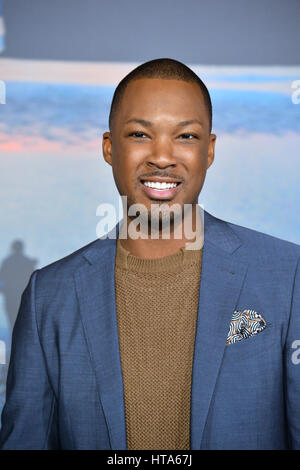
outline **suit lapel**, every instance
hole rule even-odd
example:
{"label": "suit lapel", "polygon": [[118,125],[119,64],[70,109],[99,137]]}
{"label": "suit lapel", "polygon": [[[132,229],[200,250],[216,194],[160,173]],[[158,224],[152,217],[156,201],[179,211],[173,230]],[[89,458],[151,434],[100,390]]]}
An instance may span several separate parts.
{"label": "suit lapel", "polygon": [[191,407],[191,449],[200,449],[204,429],[211,401],[226,345],[226,340],[232,315],[238,300],[248,266],[233,259],[231,255],[241,244],[240,240],[227,224],[212,216],[205,211],[205,217],[204,221],[205,231],[203,250],[201,279],[195,341],[192,380]]}
{"label": "suit lapel", "polygon": [[125,414],[123,395],[123,383],[119,349],[119,345],[115,299],[115,287],[114,272],[116,248],[116,240],[112,239],[96,240],[89,251],[84,254],[89,263],[77,270],[75,274],[75,280],[82,320],[87,342],[95,372],[99,396],[108,428],[111,449],[127,450],[126,437]]}
{"label": "suit lapel", "polygon": [[[222,359],[231,318],[238,299],[247,268],[244,264],[234,260],[231,255],[241,244],[240,240],[224,221],[218,219],[204,211],[204,227],[205,231],[203,251],[201,280],[193,362],[191,405],[191,449],[199,449],[211,400]],[[83,253],[87,262],[75,272],[75,281],[84,331],[95,372],[99,396],[107,424],[112,449],[127,450],[123,380],[120,357],[115,295],[115,284],[114,273],[116,249],[116,239],[107,238],[103,240],[99,239],[92,243]],[[120,222],[116,227],[116,236],[118,236]]]}

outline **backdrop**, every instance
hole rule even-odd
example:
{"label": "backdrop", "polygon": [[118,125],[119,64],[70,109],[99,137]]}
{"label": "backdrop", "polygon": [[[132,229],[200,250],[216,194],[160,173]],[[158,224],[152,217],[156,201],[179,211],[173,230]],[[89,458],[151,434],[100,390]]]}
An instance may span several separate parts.
{"label": "backdrop", "polygon": [[299,33],[300,2],[295,0],[226,1],[168,0],[151,1],[123,0],[98,1],[94,0],[0,0],[0,214],[1,232],[0,255],[0,344],[1,369],[0,412],[4,401],[5,383],[10,354],[11,331],[19,308],[21,294],[33,270],[46,265],[72,252],[96,238],[97,217],[96,210],[100,203],[113,203],[118,209],[119,199],[110,168],[103,160],[101,148],[102,133],[108,129],[108,114],[114,89],[123,76],[142,62],[159,57],[169,57],[185,62],[203,79],[210,91],[213,104],[213,132],[217,134],[215,161],[208,171],[199,202],[214,216],[300,244],[299,199],[300,96]]}

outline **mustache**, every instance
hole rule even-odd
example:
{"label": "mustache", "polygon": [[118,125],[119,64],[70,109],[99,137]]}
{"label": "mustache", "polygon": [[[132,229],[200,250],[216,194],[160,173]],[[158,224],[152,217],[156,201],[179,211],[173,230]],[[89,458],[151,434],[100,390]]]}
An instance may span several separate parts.
{"label": "mustache", "polygon": [[144,174],[139,176],[140,179],[144,179],[154,177],[162,177],[160,178],[167,177],[173,179],[180,180],[178,181],[183,181],[183,179],[180,175],[176,175],[168,172],[162,172],[158,170],[155,171],[155,172]]}

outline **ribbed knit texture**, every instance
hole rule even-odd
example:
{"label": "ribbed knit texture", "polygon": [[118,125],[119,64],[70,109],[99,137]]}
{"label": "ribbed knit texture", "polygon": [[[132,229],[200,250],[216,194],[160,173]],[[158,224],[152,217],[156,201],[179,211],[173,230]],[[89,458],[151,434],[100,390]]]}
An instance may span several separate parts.
{"label": "ribbed knit texture", "polygon": [[194,250],[181,249],[176,253],[159,259],[146,259],[131,255],[123,246],[118,238],[117,247],[115,273],[117,314],[124,392],[127,444],[128,449],[174,450],[178,449],[186,450],[190,449],[190,409],[192,368],[200,283],[202,255],[202,249]]}

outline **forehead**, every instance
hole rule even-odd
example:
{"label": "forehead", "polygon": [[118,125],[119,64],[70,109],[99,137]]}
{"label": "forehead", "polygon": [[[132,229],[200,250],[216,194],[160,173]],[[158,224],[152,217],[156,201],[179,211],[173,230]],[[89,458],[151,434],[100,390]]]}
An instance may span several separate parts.
{"label": "forehead", "polygon": [[143,117],[151,119],[155,119],[155,117],[164,115],[177,118],[182,115],[184,119],[189,118],[202,118],[206,113],[204,101],[201,89],[196,83],[173,79],[149,78],[142,78],[131,81],[127,86],[122,97],[119,110],[119,116],[122,121],[134,115],[134,117]]}

